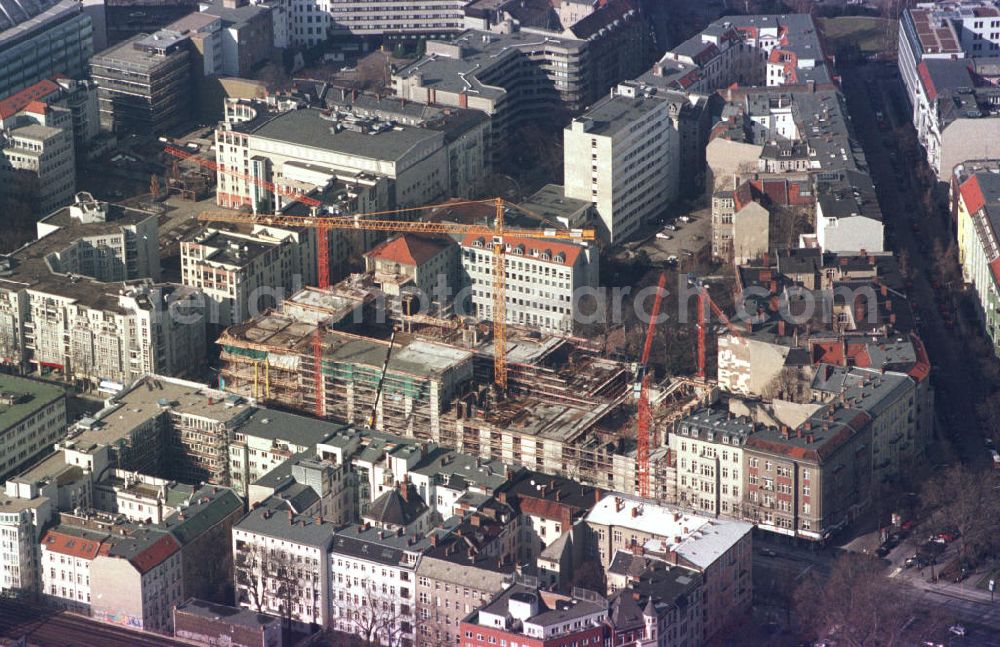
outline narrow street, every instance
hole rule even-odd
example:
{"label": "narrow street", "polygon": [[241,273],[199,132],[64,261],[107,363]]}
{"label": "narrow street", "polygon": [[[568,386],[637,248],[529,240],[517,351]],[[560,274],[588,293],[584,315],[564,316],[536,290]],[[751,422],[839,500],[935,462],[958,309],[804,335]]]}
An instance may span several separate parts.
{"label": "narrow street", "polygon": [[[934,266],[931,256],[934,241],[939,239],[946,248],[951,239],[945,213],[927,213],[919,195],[922,190],[917,184],[915,168],[918,161],[902,160],[903,172],[898,180],[889,154],[900,155],[898,143],[894,137],[901,129],[880,130],[874,111],[880,110],[889,118],[899,112],[886,95],[887,88],[899,95],[903,90],[896,70],[883,65],[860,65],[841,69],[844,91],[856,133],[864,147],[893,251],[907,250],[913,283],[908,295],[922,319],[919,331],[931,358],[937,421],[936,429],[939,439],[950,444],[964,463],[984,467],[988,461],[975,415],[975,403],[981,392],[982,383],[975,365],[968,361],[969,350],[957,329],[948,331],[935,304],[935,294],[930,282]],[[931,463],[947,462],[950,456],[931,456]],[[912,126],[905,125],[907,136],[916,138]],[[897,143],[896,147],[888,148],[887,143]]]}

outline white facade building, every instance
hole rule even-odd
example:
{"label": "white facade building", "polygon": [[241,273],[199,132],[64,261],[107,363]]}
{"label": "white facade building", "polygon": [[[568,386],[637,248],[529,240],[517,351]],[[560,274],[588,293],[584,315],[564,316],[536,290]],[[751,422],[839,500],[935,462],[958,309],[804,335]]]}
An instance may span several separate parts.
{"label": "white facade building", "polygon": [[213,228],[200,230],[181,241],[181,277],[183,284],[201,290],[210,301],[209,324],[227,326],[240,323],[275,306],[304,285],[314,285],[316,268],[314,234],[312,229],[284,229],[257,225],[249,234]]}
{"label": "white facade building", "polygon": [[[505,260],[506,282],[506,318],[508,322],[527,325],[554,332],[572,332],[574,323],[574,310],[583,289],[590,293],[598,286],[598,261],[596,250],[589,246],[529,239],[517,239],[507,235]],[[466,285],[470,287],[471,315],[490,321],[493,315],[493,263],[492,242],[481,236],[469,235],[461,242],[462,250],[461,261]]]}
{"label": "white facade building", "polygon": [[737,516],[741,508],[743,451],[742,447],[746,437],[753,430],[753,423],[746,419],[730,417],[726,412],[704,411],[695,413],[676,422],[669,438],[670,447],[677,457],[677,483],[678,503],[692,507],[707,515],[718,515]]}

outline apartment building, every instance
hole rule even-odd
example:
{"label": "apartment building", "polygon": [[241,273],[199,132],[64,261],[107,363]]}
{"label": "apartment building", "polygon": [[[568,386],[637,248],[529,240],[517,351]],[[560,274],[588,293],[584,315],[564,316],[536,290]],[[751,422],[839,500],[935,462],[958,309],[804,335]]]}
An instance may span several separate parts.
{"label": "apartment building", "polygon": [[0,480],[4,481],[19,468],[36,459],[42,452],[46,452],[65,434],[67,422],[65,391],[60,387],[46,383],[8,375],[0,375]]}
{"label": "apartment building", "polygon": [[[357,205],[360,211],[424,205],[450,197],[454,187],[459,195],[468,195],[472,183],[480,181],[486,166],[467,165],[469,155],[467,147],[483,146],[486,123],[483,119],[444,120],[437,129],[421,125],[413,126],[369,116],[353,109],[342,108],[324,111],[304,107],[294,102],[273,103],[232,101],[227,104],[226,121],[216,132],[216,161],[221,167],[234,169],[259,181],[270,182],[302,193],[324,188],[335,179],[349,180],[359,175],[389,178],[389,190],[384,203]],[[218,181],[220,205],[234,207],[245,205],[260,211],[282,208],[263,185],[232,177],[220,171]],[[370,190],[369,202],[373,202],[379,197],[373,188],[362,184],[358,191]]]}
{"label": "apartment building", "polygon": [[90,62],[90,76],[97,83],[101,129],[117,133],[164,133],[173,128],[188,122],[191,112],[191,68],[187,37],[176,33],[160,31],[150,35],[140,34],[94,56]]}
{"label": "apartment building", "polygon": [[0,29],[0,96],[6,96],[56,74],[79,78],[86,74],[88,60],[93,53],[93,22],[84,12],[81,4],[67,0],[44,0],[36,3],[17,3],[16,8],[4,12],[6,19]]}
{"label": "apartment building", "polygon": [[335,629],[379,642],[406,645],[415,645],[417,631],[416,620],[416,571],[423,553],[431,544],[431,540],[421,533],[407,533],[376,528],[367,523],[359,526],[350,526],[336,532],[330,549],[331,625]]}
{"label": "apartment building", "polygon": [[0,199],[9,209],[28,208],[36,216],[46,215],[72,202],[75,191],[74,143],[71,113],[69,109],[35,102],[11,118],[3,120],[3,127],[0,131]]}
{"label": "apartment building", "polygon": [[816,540],[823,540],[849,524],[870,505],[872,484],[872,415],[837,401],[818,410],[795,428],[782,424],[759,429],[748,438],[744,446],[745,498],[745,518],[751,520],[759,527],[776,533]]}
{"label": "apartment building", "polygon": [[388,297],[400,297],[405,293],[417,299],[411,312],[417,312],[416,308],[427,309],[435,299],[442,305],[442,297],[447,297],[447,301],[453,299],[460,283],[458,277],[458,248],[451,239],[431,238],[407,234],[402,234],[391,237],[364,254],[366,271],[373,273],[373,280]]}
{"label": "apartment building", "polygon": [[490,645],[518,643],[541,647],[555,647],[575,643],[581,645],[605,643],[608,602],[602,595],[582,589],[574,589],[571,595],[539,589],[534,578],[525,578],[514,583],[485,605],[465,618],[461,624],[462,643],[474,647],[486,647]]}
{"label": "apartment building", "polygon": [[752,524],[726,518],[711,518],[610,493],[602,499],[585,518],[591,534],[593,555],[599,559],[603,569],[608,570],[618,552],[640,550],[661,556],[667,561],[699,572],[704,580],[703,640],[708,641],[727,625],[728,620],[749,612],[752,598]]}
{"label": "apartment building", "polygon": [[86,160],[91,145],[98,136],[100,127],[97,100],[97,87],[92,81],[72,79],[60,76],[49,79],[43,79],[34,84],[0,100],[0,124],[4,128],[9,128],[22,114],[28,114],[33,120],[38,121],[37,111],[41,108],[36,102],[51,108],[62,108],[70,110],[76,160],[79,165]]}
{"label": "apartment building", "polygon": [[38,222],[39,239],[17,250],[6,259],[7,270],[0,279],[0,346],[5,363],[21,370],[44,372],[55,369],[68,378],[86,380],[97,386],[102,382],[121,386],[147,373],[184,374],[202,364],[205,350],[203,301],[198,293],[183,286],[155,283],[159,275],[157,215],[96,201],[87,194],[78,194],[75,202]]}
{"label": "apartment building", "polygon": [[39,592],[41,578],[39,556],[39,531],[49,523],[53,513],[53,502],[49,498],[41,496],[28,496],[24,498],[17,496],[18,486],[11,484],[0,497],[0,591],[13,595],[17,594],[34,595]]}
{"label": "apartment building", "polygon": [[121,625],[156,633],[169,633],[172,628],[172,608],[183,600],[180,544],[171,534],[157,529],[117,523],[114,516],[97,514],[88,519],[63,514],[59,524],[48,530],[41,539],[42,596],[47,603],[88,615],[101,622]]}
{"label": "apartment building", "polygon": [[724,515],[740,518],[742,509],[743,465],[743,446],[755,425],[749,418],[733,416],[724,411],[700,410],[675,422],[669,438],[670,448],[677,456],[677,501],[680,505],[689,506],[706,515]]}
{"label": "apartment building", "polygon": [[[598,283],[598,255],[592,246],[557,242],[531,240],[505,236],[506,306],[506,320],[510,323],[530,325],[546,331],[569,333],[573,331],[576,321],[574,314],[583,290],[592,294]],[[469,313],[481,319],[491,320],[493,316],[493,266],[492,241],[482,236],[468,235],[461,242],[461,260],[465,286],[469,287]]]}
{"label": "apartment building", "polygon": [[190,233],[180,242],[182,283],[203,293],[208,298],[208,323],[213,326],[227,326],[241,323],[253,316],[265,312],[305,285],[314,285],[316,281],[315,235],[312,229],[279,228],[255,225],[248,234],[237,230],[208,227]]}
{"label": "apartment building", "polygon": [[424,552],[416,571],[416,600],[417,630],[415,644],[420,647],[448,647],[462,642],[461,624],[464,618],[503,591],[508,585],[518,562],[519,527],[512,523],[511,509],[500,506],[500,514],[495,514],[498,507],[492,507],[488,512],[471,512],[447,533],[430,534],[431,547]]}
{"label": "apartment building", "polygon": [[254,509],[232,528],[236,598],[239,606],[287,618],[294,626],[305,627],[312,625],[329,626],[331,608],[330,553],[333,544],[335,524],[320,517],[297,514],[292,503],[279,497],[272,497]]}
{"label": "apartment building", "polygon": [[606,91],[606,86],[595,94],[592,79],[597,72],[589,57],[591,41],[544,30],[521,28],[498,33],[474,29],[467,30],[449,41],[428,41],[425,54],[421,59],[395,71],[392,77],[396,96],[411,102],[477,110],[491,117],[490,159],[496,161],[503,155],[516,128],[531,120],[548,118],[563,111],[578,112]]}
{"label": "apartment building", "polygon": [[1000,249],[997,233],[1000,228],[1000,210],[997,206],[1000,195],[1000,175],[987,170],[969,172],[960,183],[956,192],[957,214],[957,233],[959,257],[964,281],[972,286],[977,297],[979,315],[983,328],[993,343],[995,354],[1000,346],[1000,265]]}
{"label": "apartment building", "polygon": [[608,568],[609,618],[610,645],[634,644],[638,647],[676,647],[702,645],[703,589],[703,580],[699,573],[655,557],[619,551]]}
{"label": "apartment building", "polygon": [[499,501],[513,506],[522,514],[530,532],[531,546],[527,548],[533,557],[544,549],[571,531],[574,524],[585,516],[588,511],[602,498],[603,492],[599,489],[583,485],[568,478],[527,470],[510,479],[497,495]]}

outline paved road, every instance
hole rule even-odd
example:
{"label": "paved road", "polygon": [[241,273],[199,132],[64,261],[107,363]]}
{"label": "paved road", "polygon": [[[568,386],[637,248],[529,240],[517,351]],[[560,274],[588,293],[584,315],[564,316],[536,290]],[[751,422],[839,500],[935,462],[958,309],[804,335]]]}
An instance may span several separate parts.
{"label": "paved road", "polygon": [[181,647],[189,644],[153,634],[143,633],[95,622],[78,616],[10,600],[0,600],[0,637],[17,640],[26,635],[28,644],[48,647]]}
{"label": "paved road", "polygon": [[[954,446],[963,462],[984,467],[987,458],[975,414],[974,404],[983,387],[975,363],[968,361],[969,351],[960,333],[946,328],[935,304],[935,292],[930,283],[933,270],[931,252],[934,240],[940,240],[946,248],[951,239],[945,214],[937,211],[928,213],[918,198],[923,189],[916,185],[914,162],[903,159],[895,134],[880,130],[875,119],[875,110],[880,109],[888,115],[899,111],[890,109],[899,93],[899,79],[892,69],[881,65],[864,65],[842,69],[845,95],[856,132],[863,145],[894,251],[907,250],[914,283],[908,291],[912,303],[918,307],[922,320],[920,332],[931,359],[933,379],[937,389],[935,402],[939,423],[939,436]],[[901,179],[897,179],[889,153],[893,151],[903,169]],[[912,127],[907,127],[905,137],[915,139]],[[896,145],[892,151],[887,143]]]}

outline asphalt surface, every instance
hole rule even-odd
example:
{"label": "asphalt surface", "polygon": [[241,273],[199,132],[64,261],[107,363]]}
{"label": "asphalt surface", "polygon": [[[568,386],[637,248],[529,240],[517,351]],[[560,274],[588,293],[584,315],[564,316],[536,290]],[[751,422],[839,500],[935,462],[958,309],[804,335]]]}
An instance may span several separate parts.
{"label": "asphalt surface", "polygon": [[13,600],[0,600],[0,637],[16,640],[26,636],[28,645],[44,647],[180,647],[190,644],[154,634],[140,632],[96,622],[79,616]]}
{"label": "asphalt surface", "polygon": [[[951,445],[965,464],[986,467],[987,459],[975,413],[975,400],[982,391],[983,384],[973,363],[968,361],[969,349],[957,328],[947,329],[936,305],[932,256],[933,242],[938,239],[945,248],[953,238],[950,232],[948,215],[937,210],[927,211],[919,196],[923,189],[918,185],[914,168],[921,161],[907,158],[897,138],[900,130],[880,130],[874,111],[881,110],[889,120],[907,118],[899,104],[905,96],[895,67],[871,64],[843,69],[843,86],[855,131],[863,145],[893,251],[907,250],[912,279],[908,294],[922,320],[918,330],[932,362],[932,378],[936,393],[935,401],[938,437]],[[913,128],[900,123],[904,137],[916,140]],[[890,153],[894,154],[902,172],[895,171]]]}

